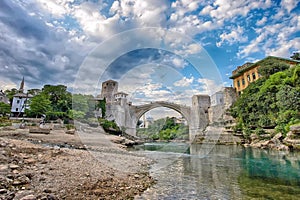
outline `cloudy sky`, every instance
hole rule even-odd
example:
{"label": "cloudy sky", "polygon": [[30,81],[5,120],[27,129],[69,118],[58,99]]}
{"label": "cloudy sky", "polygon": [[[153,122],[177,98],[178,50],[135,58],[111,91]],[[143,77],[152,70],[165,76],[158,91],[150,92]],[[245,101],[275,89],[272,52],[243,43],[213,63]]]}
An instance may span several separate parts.
{"label": "cloudy sky", "polygon": [[234,0],[208,0],[204,1],[186,0],[43,0],[0,0],[0,89],[4,90],[18,86],[24,75],[26,83],[26,88],[40,88],[45,84],[66,84],[70,90],[77,92],[97,94],[102,80],[113,79],[120,82],[119,89],[130,94],[131,100],[135,102],[162,100],[188,104],[192,95],[202,93],[210,94],[222,86],[230,86],[232,81],[228,78],[232,70],[246,62],[254,62],[270,55],[288,58],[294,52],[300,51],[300,4],[298,0]]}

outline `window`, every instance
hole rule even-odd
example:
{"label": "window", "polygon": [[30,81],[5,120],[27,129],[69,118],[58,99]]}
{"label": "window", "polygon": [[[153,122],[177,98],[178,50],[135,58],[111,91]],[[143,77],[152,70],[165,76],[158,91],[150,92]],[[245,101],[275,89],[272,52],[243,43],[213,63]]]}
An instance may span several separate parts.
{"label": "window", "polygon": [[17,104],[21,103],[20,102],[20,100],[17,100]]}
{"label": "window", "polygon": [[242,85],[245,85],[245,79],[243,77],[242,81]]}
{"label": "window", "polygon": [[240,81],[238,79],[237,83],[237,87],[240,87]]}
{"label": "window", "polygon": [[16,108],[16,111],[18,111],[18,108]]}
{"label": "window", "polygon": [[256,74],[254,73],[256,72],[252,73],[252,79],[255,80],[256,78]]}
{"label": "window", "polygon": [[250,75],[247,75],[247,79],[249,83],[251,80]]}

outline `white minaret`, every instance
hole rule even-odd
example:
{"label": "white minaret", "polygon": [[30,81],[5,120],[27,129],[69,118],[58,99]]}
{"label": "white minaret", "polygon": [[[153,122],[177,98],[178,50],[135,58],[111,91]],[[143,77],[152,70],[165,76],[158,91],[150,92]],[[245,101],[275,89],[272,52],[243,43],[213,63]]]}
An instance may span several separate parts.
{"label": "white minaret", "polygon": [[14,95],[13,98],[11,110],[11,116],[14,117],[22,117],[24,115],[25,109],[29,109],[27,102],[28,99],[32,97],[32,95],[29,95],[24,93],[24,76],[21,82],[20,87],[17,94]]}

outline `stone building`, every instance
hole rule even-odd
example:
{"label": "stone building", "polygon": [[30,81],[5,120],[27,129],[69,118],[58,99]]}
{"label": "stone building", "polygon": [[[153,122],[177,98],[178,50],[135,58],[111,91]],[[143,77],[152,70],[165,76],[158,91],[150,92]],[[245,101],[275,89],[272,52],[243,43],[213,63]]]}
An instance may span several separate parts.
{"label": "stone building", "polygon": [[28,102],[29,99],[33,96],[27,93],[24,93],[24,76],[20,85],[20,87],[17,94],[14,95],[13,98],[11,110],[11,116],[14,117],[21,117],[23,116],[26,109],[29,109]]}
{"label": "stone building", "polygon": [[242,66],[238,66],[233,72],[232,70],[232,75],[229,79],[233,79],[233,86],[238,94],[241,94],[243,90],[247,88],[252,82],[254,82],[260,78],[261,76],[258,71],[259,68],[261,64],[265,61],[270,59],[274,59],[280,61],[282,61],[292,66],[298,64],[300,64],[300,61],[293,60],[282,58],[270,56],[267,57],[257,62],[253,63],[246,63]]}
{"label": "stone building", "polygon": [[0,102],[2,102],[6,104],[9,104],[9,102],[10,104],[9,99],[1,89],[0,92]]}
{"label": "stone building", "polygon": [[109,80],[102,83],[102,88],[100,97],[103,98],[105,98],[108,105],[114,103],[115,99],[114,95],[118,92],[118,82],[113,80]]}
{"label": "stone building", "polygon": [[211,98],[211,106],[219,105],[224,104],[224,95],[223,91],[219,91],[217,92],[212,95],[211,94],[210,100]]}
{"label": "stone building", "polygon": [[118,92],[114,94],[114,103],[118,104],[122,106],[126,104],[127,104],[127,96],[129,95],[123,92]]}

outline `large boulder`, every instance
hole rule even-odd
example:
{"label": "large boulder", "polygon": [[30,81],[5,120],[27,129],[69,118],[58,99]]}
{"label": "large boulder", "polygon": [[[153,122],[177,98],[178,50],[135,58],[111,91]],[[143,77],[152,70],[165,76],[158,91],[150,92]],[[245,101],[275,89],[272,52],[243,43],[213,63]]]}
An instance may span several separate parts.
{"label": "large boulder", "polygon": [[294,125],[290,126],[290,132],[293,134],[298,134],[296,135],[300,134],[300,125]]}

